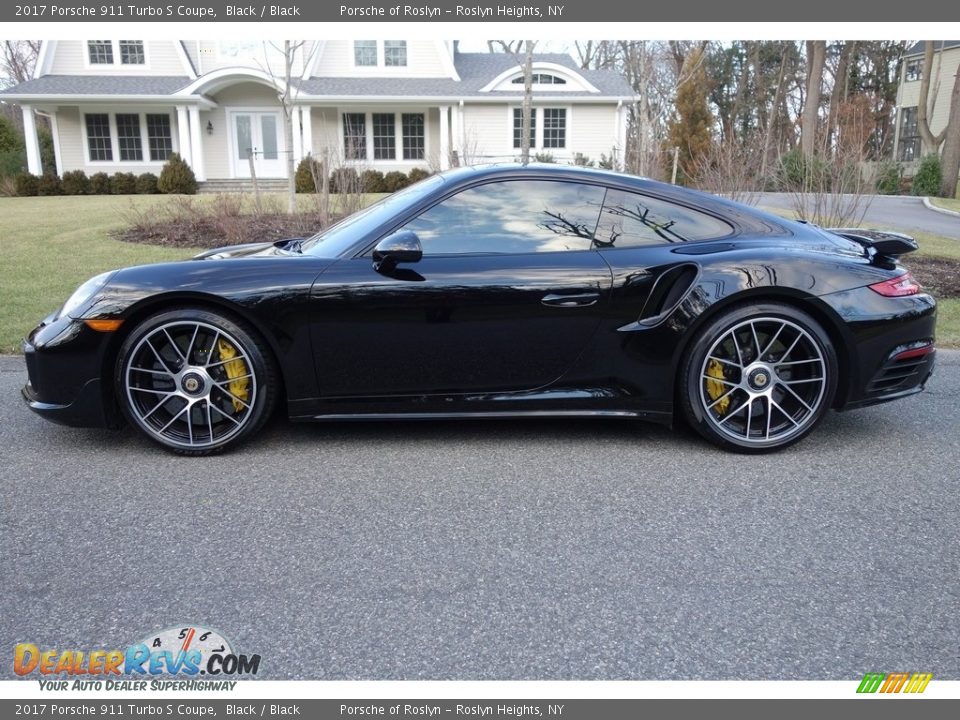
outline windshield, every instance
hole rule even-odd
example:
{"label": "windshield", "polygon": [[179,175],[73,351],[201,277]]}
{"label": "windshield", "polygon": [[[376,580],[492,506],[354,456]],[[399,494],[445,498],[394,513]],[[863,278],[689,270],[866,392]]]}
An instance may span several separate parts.
{"label": "windshield", "polygon": [[416,183],[402,190],[389,195],[370,206],[343,219],[306,240],[301,246],[302,252],[322,257],[337,257],[366,234],[427,194],[432,193],[437,187],[445,182],[445,178],[439,174]]}

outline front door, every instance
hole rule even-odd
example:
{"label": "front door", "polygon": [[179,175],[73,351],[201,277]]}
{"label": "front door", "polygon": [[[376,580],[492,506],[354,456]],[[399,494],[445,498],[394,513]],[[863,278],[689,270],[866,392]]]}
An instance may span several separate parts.
{"label": "front door", "polygon": [[251,177],[251,158],[256,177],[271,178],[286,177],[284,145],[280,112],[267,111],[247,112],[232,112],[233,156],[234,177],[245,178]]}
{"label": "front door", "polygon": [[609,301],[612,280],[609,266],[591,244],[604,193],[601,187],[562,182],[522,181],[485,184],[465,190],[429,209],[403,227],[420,237],[423,259],[389,272],[375,270],[369,256],[343,259],[319,276],[313,288],[312,330],[315,364],[322,395],[329,397],[524,391],[546,386],[559,379],[591,341]]}

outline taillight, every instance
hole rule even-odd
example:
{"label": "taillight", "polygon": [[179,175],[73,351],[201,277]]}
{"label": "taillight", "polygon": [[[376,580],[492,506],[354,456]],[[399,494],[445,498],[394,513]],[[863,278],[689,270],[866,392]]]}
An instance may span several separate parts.
{"label": "taillight", "polygon": [[895,297],[908,296],[920,293],[923,288],[912,276],[908,271],[907,273],[891,279],[870,285],[869,288],[881,295],[888,297]]}

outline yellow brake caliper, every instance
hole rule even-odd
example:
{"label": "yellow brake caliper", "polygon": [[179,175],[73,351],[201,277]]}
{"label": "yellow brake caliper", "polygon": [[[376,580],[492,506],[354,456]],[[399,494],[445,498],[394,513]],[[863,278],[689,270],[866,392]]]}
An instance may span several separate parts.
{"label": "yellow brake caliper", "polygon": [[[706,381],[706,390],[711,400],[715,401],[726,393],[724,384],[720,380],[725,379],[722,365],[718,360],[710,359],[707,365],[706,373],[709,377]],[[714,406],[720,416],[724,415],[729,407],[731,397],[727,396],[722,399]]]}
{"label": "yellow brake caliper", "polygon": [[244,401],[248,401],[249,393],[249,379],[245,377],[248,373],[246,364],[243,359],[237,357],[237,350],[231,343],[221,337],[217,343],[220,360],[225,361],[224,368],[227,376],[230,380],[228,387],[230,392],[233,396],[232,401],[235,412],[240,412],[244,407]]}

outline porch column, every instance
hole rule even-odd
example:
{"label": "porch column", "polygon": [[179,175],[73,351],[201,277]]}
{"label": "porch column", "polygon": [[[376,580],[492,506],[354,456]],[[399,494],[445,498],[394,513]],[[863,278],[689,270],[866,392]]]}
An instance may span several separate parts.
{"label": "porch column", "polygon": [[462,144],[462,108],[456,105],[451,107],[451,147],[452,151],[456,152],[462,166],[464,162]]}
{"label": "porch column", "polygon": [[442,171],[450,168],[450,106],[439,106],[440,126],[440,167]]}
{"label": "porch column", "polygon": [[22,105],[22,109],[23,123],[29,173],[36,175],[42,175],[42,165],[34,112],[32,106],[26,105]]}
{"label": "porch column", "polygon": [[206,180],[204,168],[204,163],[202,141],[202,134],[199,115],[199,107],[190,105],[189,109],[192,163],[191,166],[194,172],[196,179],[201,182]]}
{"label": "porch column", "polygon": [[301,122],[303,138],[302,140],[303,148],[303,156],[313,155],[313,146],[312,123],[311,117],[312,115],[312,107],[301,107]]}
{"label": "porch column", "polygon": [[627,140],[628,119],[627,116],[627,106],[621,102],[618,106],[617,113],[618,124],[617,131],[617,138],[619,147],[618,170],[625,170],[626,164]]}
{"label": "porch column", "polygon": [[192,158],[190,136],[187,109],[185,106],[176,106],[178,131],[179,151],[180,156],[192,167]]}
{"label": "porch column", "polygon": [[56,110],[50,112],[48,116],[50,121],[55,157],[56,173],[62,177],[64,171],[58,123]]}
{"label": "porch column", "polygon": [[301,131],[301,108],[298,106],[294,106],[291,115],[293,147],[292,150],[294,163],[297,164],[303,157],[303,145]]}

